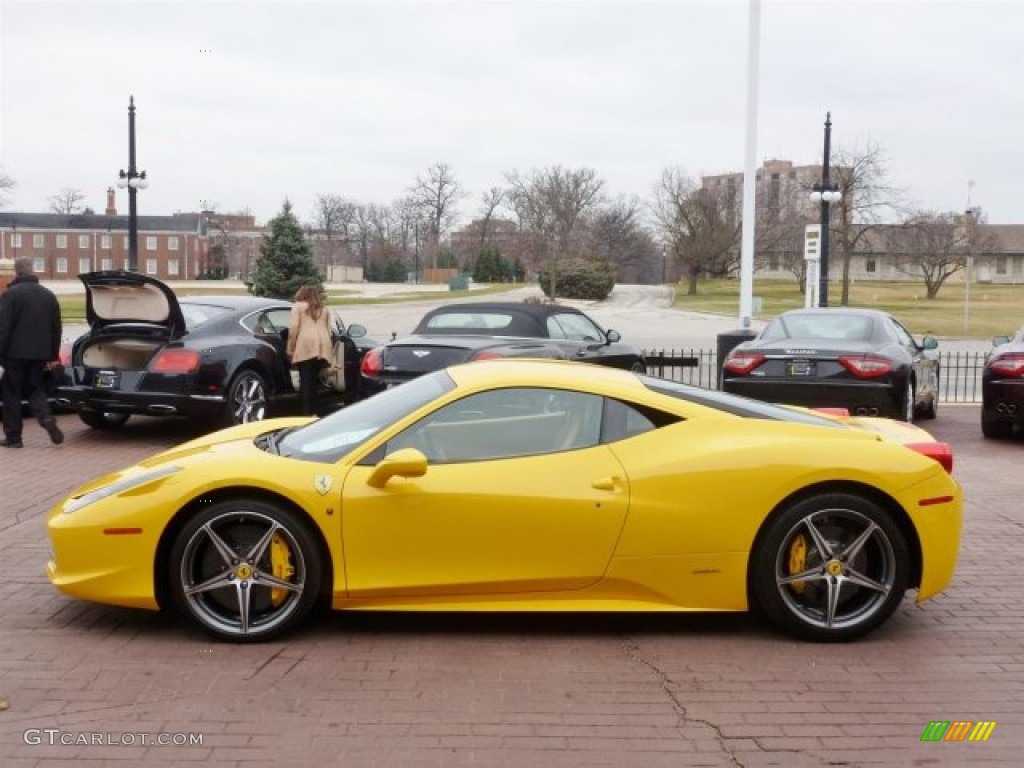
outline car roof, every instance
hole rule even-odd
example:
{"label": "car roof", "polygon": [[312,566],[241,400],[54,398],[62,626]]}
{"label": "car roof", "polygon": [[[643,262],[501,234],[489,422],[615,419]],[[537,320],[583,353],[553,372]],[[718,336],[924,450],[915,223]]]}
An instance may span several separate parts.
{"label": "car roof", "polygon": [[581,314],[580,310],[573,307],[556,304],[543,304],[520,302],[463,302],[446,304],[429,311],[426,315],[442,314],[449,311],[454,312],[484,312],[489,311],[518,312],[537,317],[543,318],[559,312],[568,312]]}
{"label": "car roof", "polygon": [[855,307],[835,306],[837,307],[821,307],[801,308],[788,310],[780,314],[779,317],[801,314],[812,315],[843,314],[865,316],[876,318],[889,316],[887,312],[875,309]]}
{"label": "car roof", "polygon": [[240,311],[250,311],[272,306],[281,306],[290,307],[291,303],[285,300],[281,300],[265,297],[245,296],[226,294],[222,295],[197,295],[183,296],[178,299],[180,303],[213,305]]}

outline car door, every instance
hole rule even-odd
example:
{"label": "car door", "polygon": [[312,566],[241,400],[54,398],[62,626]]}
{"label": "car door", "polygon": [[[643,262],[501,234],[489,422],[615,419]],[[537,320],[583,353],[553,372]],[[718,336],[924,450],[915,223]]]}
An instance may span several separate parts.
{"label": "car door", "polygon": [[276,382],[290,386],[290,379],[288,372],[290,365],[286,353],[287,334],[290,321],[290,307],[282,306],[265,308],[248,316],[243,321],[243,325],[251,330],[255,337],[269,345],[275,351],[273,376]]}
{"label": "car door", "polygon": [[925,349],[918,344],[910,334],[895,318],[887,317],[889,325],[899,343],[910,357],[915,379],[917,383],[917,389],[915,398],[917,403],[927,402],[937,396],[938,382],[938,368],[937,361],[928,356]]}
{"label": "car door", "polygon": [[602,397],[590,394],[544,389],[511,387],[471,395],[437,410],[387,442],[387,453],[413,446],[428,456],[427,472],[419,478],[393,478],[381,489],[367,483],[373,464],[355,467],[345,478],[342,524],[350,597],[425,596],[531,592],[581,589],[599,580],[605,572],[627,515],[629,494],[626,474],[610,449],[600,443]]}

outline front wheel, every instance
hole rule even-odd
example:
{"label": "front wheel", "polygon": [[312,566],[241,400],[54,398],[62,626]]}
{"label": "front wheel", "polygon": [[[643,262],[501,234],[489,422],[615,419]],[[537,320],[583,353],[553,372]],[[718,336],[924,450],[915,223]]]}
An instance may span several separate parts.
{"label": "front wheel", "polygon": [[215,503],[190,520],[177,536],[171,548],[168,577],[174,604],[200,628],[218,637],[239,642],[261,641],[277,636],[298,624],[308,613],[316,601],[320,585],[322,560],[319,548],[304,522],[289,510],[258,500],[241,499]]}
{"label": "front wheel", "polygon": [[264,420],[267,416],[268,398],[268,391],[266,382],[259,374],[251,370],[243,370],[236,375],[229,386],[226,407],[223,418],[224,423],[229,426]]}
{"label": "front wheel", "polygon": [[756,542],[751,561],[750,586],[752,602],[777,626],[804,639],[819,641],[845,641],[859,638],[881,625],[895,610],[909,585],[909,551],[905,536],[887,513],[872,501],[849,493],[819,495],[796,503],[771,520]]}

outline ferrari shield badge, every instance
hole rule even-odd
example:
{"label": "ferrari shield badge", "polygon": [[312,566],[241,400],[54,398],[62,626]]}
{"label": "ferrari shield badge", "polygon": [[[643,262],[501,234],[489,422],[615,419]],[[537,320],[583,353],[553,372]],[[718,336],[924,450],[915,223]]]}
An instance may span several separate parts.
{"label": "ferrari shield badge", "polygon": [[316,474],[314,477],[314,487],[320,495],[326,495],[329,491],[332,485],[333,480],[330,475],[322,474]]}

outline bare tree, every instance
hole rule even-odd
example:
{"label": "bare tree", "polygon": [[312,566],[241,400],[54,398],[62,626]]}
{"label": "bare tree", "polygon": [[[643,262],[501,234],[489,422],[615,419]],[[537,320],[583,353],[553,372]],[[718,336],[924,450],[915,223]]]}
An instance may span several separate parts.
{"label": "bare tree", "polygon": [[83,206],[82,204],[87,197],[80,190],[73,188],[63,188],[60,192],[48,198],[50,209],[54,214],[69,215],[82,212]]}
{"label": "bare tree", "polygon": [[317,194],[315,201],[314,212],[315,226],[324,238],[324,270],[330,280],[330,270],[337,262],[336,255],[339,243],[345,248],[348,244],[352,227],[356,217],[356,204],[337,194]]}
{"label": "bare tree", "polygon": [[947,279],[966,268],[969,257],[994,250],[996,246],[994,238],[982,229],[979,217],[972,211],[962,214],[952,212],[940,213],[923,211],[911,214],[901,225],[890,230],[887,239],[887,246],[897,269],[906,274],[922,278],[926,288],[926,299],[935,299]]}
{"label": "bare tree", "polygon": [[595,255],[601,256],[615,266],[618,279],[627,282],[652,284],[665,281],[667,271],[657,244],[645,229],[641,220],[641,202],[634,198],[621,198],[597,210],[587,219],[587,228],[590,243],[587,249]]}
{"label": "bare tree", "polygon": [[488,230],[496,209],[504,203],[506,198],[506,191],[498,187],[493,187],[482,195],[482,204],[479,246],[483,248],[487,241]]}
{"label": "bare tree", "polygon": [[6,197],[6,193],[14,188],[16,184],[13,178],[0,169],[0,206],[5,205],[7,201]]}
{"label": "bare tree", "polygon": [[600,203],[604,183],[592,168],[570,169],[555,166],[534,171],[527,177],[521,177],[516,170],[506,175],[511,205],[531,232],[538,238],[538,243],[547,258],[551,274],[549,292],[552,299],[557,297],[557,268],[559,259],[572,253],[573,239],[584,214]]}
{"label": "bare tree", "polygon": [[852,257],[862,239],[868,236],[882,220],[884,214],[897,210],[901,204],[902,192],[886,183],[887,171],[884,162],[884,153],[879,146],[869,143],[863,148],[839,149],[835,154],[834,179],[837,183],[842,196],[839,202],[831,206],[830,233],[834,236],[832,242],[842,264],[842,281],[841,304],[846,307],[849,303],[850,267]]}
{"label": "bare tree", "polygon": [[697,295],[698,280],[701,275],[719,276],[727,274],[734,268],[740,227],[739,223],[730,223],[733,205],[726,192],[699,186],[679,168],[665,169],[655,191],[654,214],[664,240],[673,258],[680,264],[687,279],[687,295]]}
{"label": "bare tree", "polygon": [[431,166],[427,173],[426,177],[418,176],[409,191],[411,200],[421,210],[428,225],[428,234],[431,246],[431,264],[436,269],[441,235],[453,222],[456,215],[455,206],[464,195],[449,166],[441,161]]}

